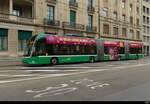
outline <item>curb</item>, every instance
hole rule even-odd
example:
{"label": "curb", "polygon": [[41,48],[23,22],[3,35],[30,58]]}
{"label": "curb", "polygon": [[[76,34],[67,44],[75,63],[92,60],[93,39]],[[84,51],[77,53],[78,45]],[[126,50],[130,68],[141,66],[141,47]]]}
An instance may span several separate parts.
{"label": "curb", "polygon": [[18,57],[17,58],[5,57],[0,57],[0,67],[4,67],[13,66],[19,66],[23,64],[22,62],[22,58]]}

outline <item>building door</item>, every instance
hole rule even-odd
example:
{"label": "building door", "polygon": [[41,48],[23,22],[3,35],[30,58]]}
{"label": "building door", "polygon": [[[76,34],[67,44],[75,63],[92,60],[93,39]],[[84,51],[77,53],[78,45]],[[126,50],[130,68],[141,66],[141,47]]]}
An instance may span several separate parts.
{"label": "building door", "polygon": [[0,51],[8,51],[8,30],[6,29],[1,29],[0,27]]}
{"label": "building door", "polygon": [[27,31],[19,30],[18,33],[18,51],[25,51],[25,50],[27,46],[27,44],[26,44],[28,40],[32,37],[32,32],[31,31]]}

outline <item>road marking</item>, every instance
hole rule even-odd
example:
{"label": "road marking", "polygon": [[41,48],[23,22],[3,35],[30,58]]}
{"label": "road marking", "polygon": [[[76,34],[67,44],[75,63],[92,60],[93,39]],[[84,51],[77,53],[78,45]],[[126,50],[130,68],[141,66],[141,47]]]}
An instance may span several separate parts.
{"label": "road marking", "polygon": [[9,71],[0,71],[0,73],[7,72],[11,72]]}
{"label": "road marking", "polygon": [[10,75],[6,74],[8,75],[5,74],[4,75],[0,75],[2,78],[3,76],[7,77],[5,76],[10,77],[22,77],[33,76],[37,76],[37,74],[32,74],[20,75]]}
{"label": "road marking", "polygon": [[26,70],[24,71],[33,72],[51,72],[64,71],[80,71],[78,70]]}
{"label": "road marking", "polygon": [[[80,79],[70,80],[69,83],[58,84],[60,85],[53,87],[55,86],[50,86],[45,88],[44,86],[45,89],[40,89],[42,88],[38,89],[35,89],[35,86],[33,91],[33,89],[29,90],[27,90],[24,92],[31,94],[36,94],[32,97],[35,98],[39,98],[47,96],[46,97],[50,96],[49,97],[51,96],[62,95],[64,94],[73,92],[77,90],[81,90],[80,89],[81,86],[86,88],[90,88],[92,90],[96,90],[98,88],[103,88],[105,86],[110,86],[110,84],[106,83],[94,82],[96,81],[86,78],[82,79]],[[76,85],[70,85],[70,83],[74,84]],[[77,85],[79,86],[76,86]]]}
{"label": "road marking", "polygon": [[17,82],[26,81],[34,80],[48,78],[57,77],[61,77],[73,75],[84,74],[91,72],[98,72],[110,70],[114,69],[114,70],[126,68],[130,68],[140,66],[150,65],[150,63],[147,64],[135,65],[130,66],[116,67],[109,69],[103,69],[97,70],[99,69],[94,70],[94,69],[83,72],[68,73],[66,74],[48,74],[45,76],[46,75],[42,76],[42,74],[40,77],[30,78],[15,80],[10,80],[4,81],[0,81],[0,84],[13,83]]}
{"label": "road marking", "polygon": [[57,69],[55,68],[60,69],[72,69],[70,68],[74,69],[78,69],[76,68],[83,69],[92,68],[90,67],[59,67],[55,66],[57,67],[21,67],[19,68],[26,69]]}

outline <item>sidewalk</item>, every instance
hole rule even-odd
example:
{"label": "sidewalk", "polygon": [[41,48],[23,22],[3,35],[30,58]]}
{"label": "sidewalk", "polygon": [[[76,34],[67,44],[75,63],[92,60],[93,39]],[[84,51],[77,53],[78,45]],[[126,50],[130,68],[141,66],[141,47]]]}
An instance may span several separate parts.
{"label": "sidewalk", "polygon": [[0,57],[0,67],[14,66],[19,66],[23,64],[22,62],[22,58],[24,57]]}

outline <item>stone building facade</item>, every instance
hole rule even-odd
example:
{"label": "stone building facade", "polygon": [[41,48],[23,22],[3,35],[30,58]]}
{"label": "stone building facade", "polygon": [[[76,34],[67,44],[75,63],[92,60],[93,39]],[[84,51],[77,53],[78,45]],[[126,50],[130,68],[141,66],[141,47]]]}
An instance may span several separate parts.
{"label": "stone building facade", "polygon": [[76,35],[93,37],[98,38],[118,40],[137,41],[141,41],[142,37],[141,35],[142,23],[141,14],[142,0],[20,0],[1,0],[0,3],[0,56],[12,56],[14,57],[23,55],[23,49],[24,51],[26,41],[32,36],[39,33],[43,32],[56,35]]}
{"label": "stone building facade", "polygon": [[142,3],[143,7],[142,5],[142,17],[143,31],[143,36],[144,48],[144,52],[145,56],[149,56],[150,54],[150,0],[143,0]]}

